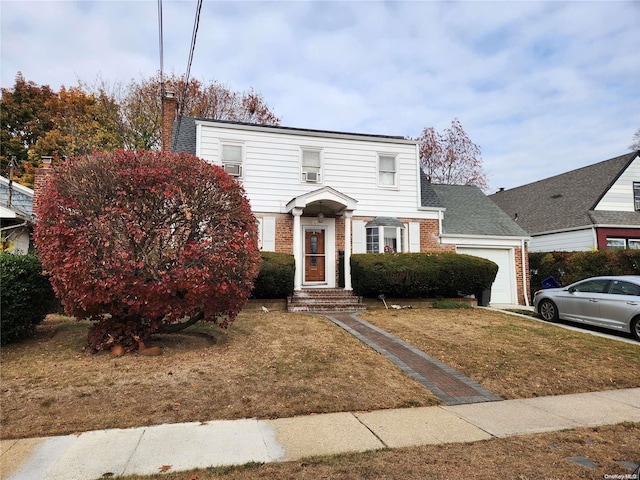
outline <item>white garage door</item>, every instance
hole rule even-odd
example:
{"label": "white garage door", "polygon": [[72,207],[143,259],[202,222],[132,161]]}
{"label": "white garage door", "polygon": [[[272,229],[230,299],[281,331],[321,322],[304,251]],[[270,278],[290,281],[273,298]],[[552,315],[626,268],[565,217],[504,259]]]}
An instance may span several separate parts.
{"label": "white garage door", "polygon": [[457,247],[458,253],[471,255],[487,259],[496,263],[499,267],[499,269],[491,290],[491,303],[496,304],[510,304],[517,303],[517,296],[514,290],[516,282],[514,276],[513,258],[511,250],[507,249],[473,248],[474,247]]}

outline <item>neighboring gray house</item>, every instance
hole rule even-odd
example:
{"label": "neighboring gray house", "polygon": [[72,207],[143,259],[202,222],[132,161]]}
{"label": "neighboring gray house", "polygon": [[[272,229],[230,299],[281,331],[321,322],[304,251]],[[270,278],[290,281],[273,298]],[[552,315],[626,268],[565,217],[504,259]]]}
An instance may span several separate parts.
{"label": "neighboring gray house", "polygon": [[30,245],[33,220],[33,190],[15,182],[10,182],[7,178],[0,176],[0,232],[3,249],[10,252],[24,254],[28,253]]}
{"label": "neighboring gray house", "polygon": [[489,197],[525,230],[532,236],[529,251],[588,251],[594,249],[640,249],[640,151],[636,151],[585,167],[519,187],[499,191]]}

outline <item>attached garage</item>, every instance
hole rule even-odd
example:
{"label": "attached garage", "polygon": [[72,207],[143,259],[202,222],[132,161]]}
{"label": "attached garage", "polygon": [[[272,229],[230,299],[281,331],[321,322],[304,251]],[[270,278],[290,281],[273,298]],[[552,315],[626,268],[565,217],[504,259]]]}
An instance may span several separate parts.
{"label": "attached garage", "polygon": [[485,248],[469,247],[457,247],[457,253],[471,255],[490,260],[497,264],[499,269],[491,290],[491,303],[496,304],[517,304],[516,273],[514,263],[514,254],[512,249]]}
{"label": "attached garage", "polygon": [[526,261],[528,234],[522,229],[477,187],[465,185],[432,185],[433,190],[445,208],[442,220],[439,240],[441,244],[455,246],[456,253],[472,255],[496,262],[499,268],[496,278],[492,286],[490,304],[528,304],[526,288],[528,274]]}

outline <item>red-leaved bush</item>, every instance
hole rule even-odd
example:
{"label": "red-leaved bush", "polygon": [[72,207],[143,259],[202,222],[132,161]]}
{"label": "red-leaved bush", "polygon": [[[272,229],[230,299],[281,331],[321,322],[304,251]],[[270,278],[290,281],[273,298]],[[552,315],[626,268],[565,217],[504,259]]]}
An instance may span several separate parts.
{"label": "red-leaved bush", "polygon": [[43,268],[51,274],[51,281],[68,314],[95,322],[89,332],[89,345],[94,351],[106,348],[109,336],[129,350],[135,349],[134,334],[146,340],[155,331],[191,324],[200,319],[216,322],[222,329],[231,324],[249,297],[260,264],[256,221],[242,187],[219,166],[212,165],[192,155],[144,151],[119,151],[72,158],[53,171],[38,200],[36,211],[37,219],[34,236]]}

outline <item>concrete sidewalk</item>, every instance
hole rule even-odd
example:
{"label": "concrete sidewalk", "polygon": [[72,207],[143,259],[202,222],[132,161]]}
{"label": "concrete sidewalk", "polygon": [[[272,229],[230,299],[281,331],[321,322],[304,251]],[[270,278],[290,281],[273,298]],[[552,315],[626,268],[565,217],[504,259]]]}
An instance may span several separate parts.
{"label": "concrete sidewalk", "polygon": [[198,423],[173,424],[127,429],[102,430],[67,436],[1,441],[0,478],[5,479],[90,480],[112,475],[149,474],[215,466],[238,465],[250,462],[272,462],[294,460],[311,456],[443,443],[470,442],[487,439],[625,422],[640,422],[640,388],[631,389],[451,406],[414,408],[347,413],[322,414],[272,420],[247,419]]}

